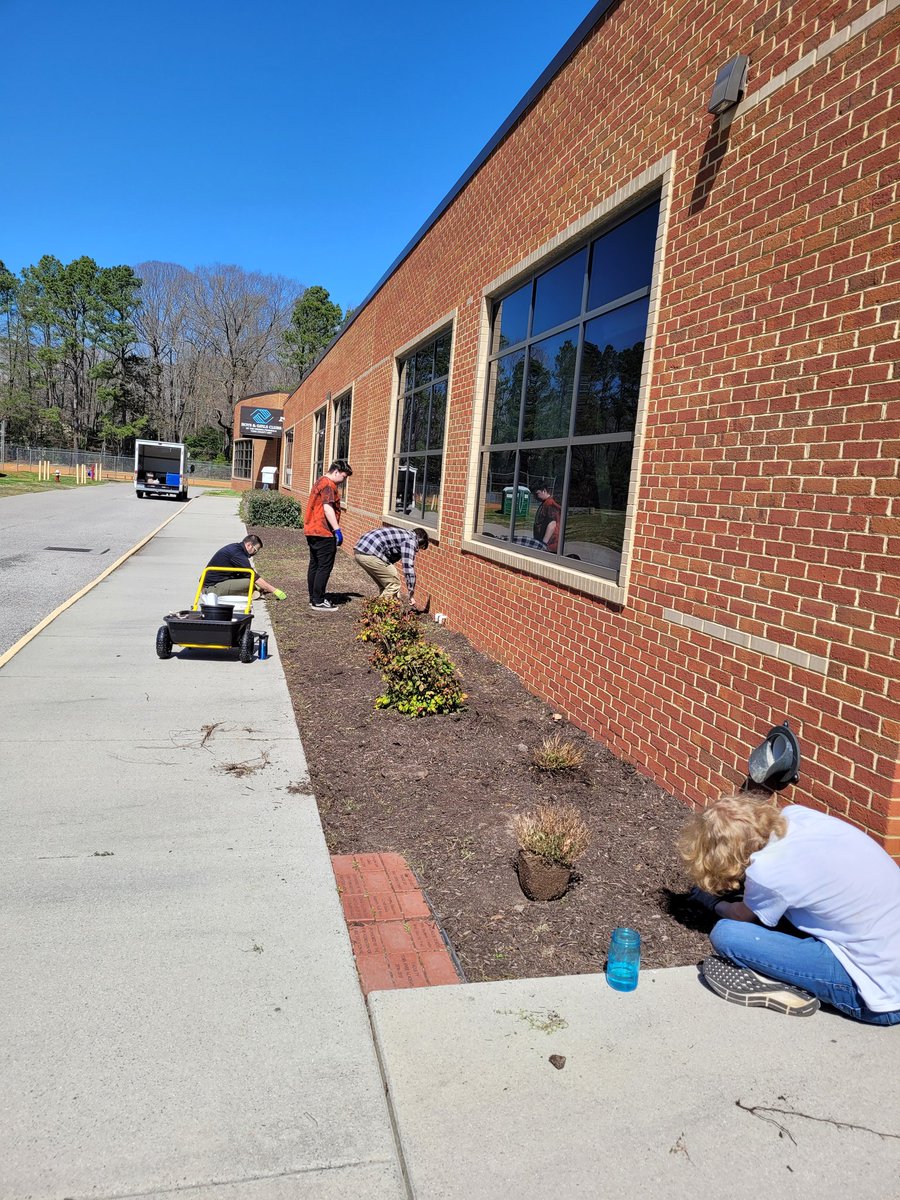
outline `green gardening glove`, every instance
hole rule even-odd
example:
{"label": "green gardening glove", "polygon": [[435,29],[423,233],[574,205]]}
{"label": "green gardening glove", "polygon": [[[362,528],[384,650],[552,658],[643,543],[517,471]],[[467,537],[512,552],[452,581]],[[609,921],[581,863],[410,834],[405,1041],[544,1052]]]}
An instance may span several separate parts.
{"label": "green gardening glove", "polygon": [[279,601],[285,600],[287,598],[287,594],[283,590],[276,588],[273,592],[274,597]]}

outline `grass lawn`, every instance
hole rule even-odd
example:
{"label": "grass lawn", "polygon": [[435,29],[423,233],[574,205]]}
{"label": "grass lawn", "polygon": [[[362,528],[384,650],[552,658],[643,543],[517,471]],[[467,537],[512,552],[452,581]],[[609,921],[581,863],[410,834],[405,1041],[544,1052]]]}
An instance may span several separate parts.
{"label": "grass lawn", "polygon": [[97,486],[96,481],[90,481],[85,485],[77,485],[73,475],[62,474],[58,483],[52,475],[50,481],[40,481],[36,471],[17,471],[15,472],[0,472],[0,498],[15,495],[48,491],[79,486]]}

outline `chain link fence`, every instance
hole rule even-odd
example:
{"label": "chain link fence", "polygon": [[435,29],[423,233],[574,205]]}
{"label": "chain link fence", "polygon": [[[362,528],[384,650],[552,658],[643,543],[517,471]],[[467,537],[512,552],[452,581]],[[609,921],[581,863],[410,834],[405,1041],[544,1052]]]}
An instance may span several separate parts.
{"label": "chain link fence", "polygon": [[[50,461],[51,470],[58,468],[64,471],[73,471],[76,466],[83,465],[89,467],[99,463],[102,467],[105,478],[132,479],[134,470],[134,454],[128,455],[105,454],[95,451],[85,451],[47,447],[30,447],[6,443],[4,459],[0,464],[0,468],[35,470],[40,461]],[[191,459],[190,463],[194,468],[191,483],[211,482],[231,484],[231,464],[215,464]]]}

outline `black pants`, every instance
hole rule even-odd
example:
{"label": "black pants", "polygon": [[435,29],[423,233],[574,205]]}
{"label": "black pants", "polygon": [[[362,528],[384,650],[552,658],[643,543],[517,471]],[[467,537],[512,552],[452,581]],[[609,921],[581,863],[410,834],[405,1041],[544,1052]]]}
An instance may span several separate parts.
{"label": "black pants", "polygon": [[308,571],[308,586],[310,603],[319,604],[325,597],[325,590],[336,558],[337,544],[334,537],[307,536],[310,557]]}

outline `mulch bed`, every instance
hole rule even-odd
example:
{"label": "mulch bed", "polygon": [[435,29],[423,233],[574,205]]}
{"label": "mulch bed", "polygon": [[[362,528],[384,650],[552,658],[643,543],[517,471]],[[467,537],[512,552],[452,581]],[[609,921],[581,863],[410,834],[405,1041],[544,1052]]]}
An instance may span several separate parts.
{"label": "mulch bed", "polygon": [[[260,529],[265,545],[257,560],[263,576],[288,591],[288,601],[268,605],[331,854],[399,852],[415,870],[470,981],[592,972],[602,969],[611,931],[617,925],[635,926],[642,935],[642,965],[655,967],[693,964],[709,952],[708,919],[684,902],[689,885],[673,847],[686,807],[562,719],[528,691],[515,675],[473,648],[462,635],[425,618],[425,635],[445,648],[459,670],[469,697],[465,713],[417,719],[373,707],[380,690],[380,674],[369,665],[370,647],[356,640],[363,601],[376,591],[348,553],[339,553],[328,594],[340,607],[333,615],[309,610],[306,586],[307,548],[301,531]],[[510,819],[538,802],[576,803],[592,833],[592,845],[578,865],[579,878],[564,898],[550,903],[528,902],[518,884]],[[586,752],[579,770],[549,774],[533,767],[532,754],[546,736],[561,730]]]}

